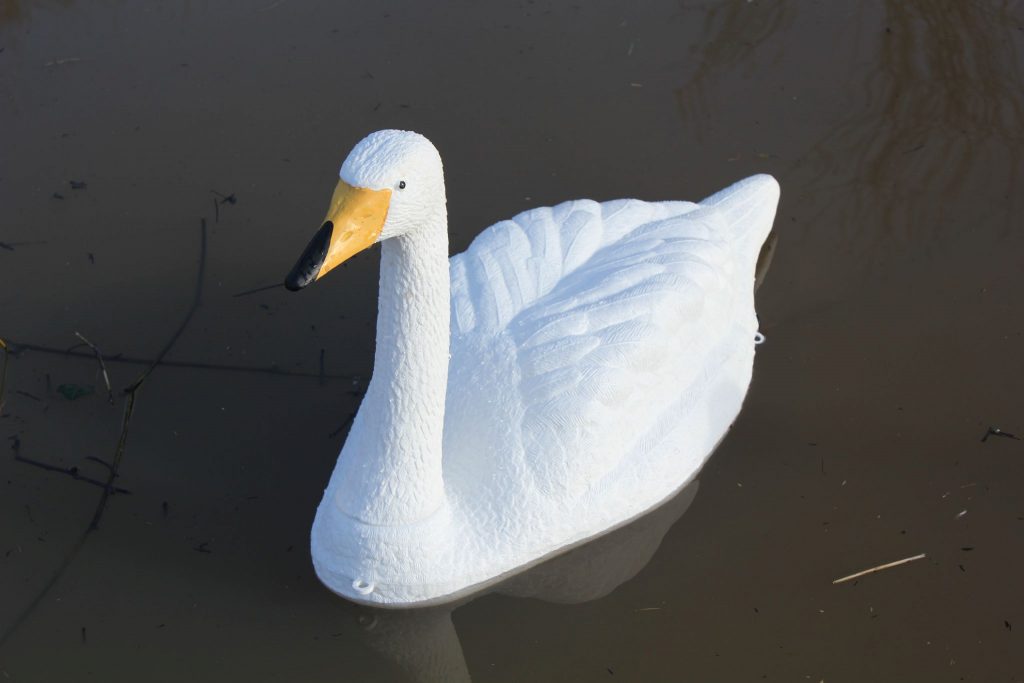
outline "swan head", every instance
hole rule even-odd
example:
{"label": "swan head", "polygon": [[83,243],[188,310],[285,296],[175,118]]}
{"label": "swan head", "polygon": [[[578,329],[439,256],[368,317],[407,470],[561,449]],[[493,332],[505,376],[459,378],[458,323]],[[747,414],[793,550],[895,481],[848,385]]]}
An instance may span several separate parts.
{"label": "swan head", "polygon": [[437,218],[443,218],[446,202],[441,158],[433,144],[423,136],[410,131],[382,130],[368,135],[353,148],[341,167],[338,182],[323,224],[285,280],[285,286],[294,292],[317,280],[354,255],[380,241],[405,235],[437,225]]}

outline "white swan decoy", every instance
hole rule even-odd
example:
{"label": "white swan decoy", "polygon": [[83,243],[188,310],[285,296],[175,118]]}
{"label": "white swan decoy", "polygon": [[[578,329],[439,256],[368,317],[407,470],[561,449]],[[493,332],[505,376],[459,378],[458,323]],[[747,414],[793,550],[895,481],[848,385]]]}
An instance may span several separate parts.
{"label": "white swan decoy", "polygon": [[343,164],[325,222],[285,281],[288,289],[300,289],[374,242],[382,241],[377,339],[373,376],[318,509],[310,538],[317,577],[332,591],[359,603],[387,606],[433,605],[463,596],[632,520],[672,495],[694,477],[738,414],[751,379],[757,323],[753,299],[755,262],[774,221],[779,184],[767,174],[748,178],[700,202],[578,201],[527,211],[482,232],[466,251],[449,259],[442,159],[427,138],[411,132],[388,130],[371,134],[356,145]]}

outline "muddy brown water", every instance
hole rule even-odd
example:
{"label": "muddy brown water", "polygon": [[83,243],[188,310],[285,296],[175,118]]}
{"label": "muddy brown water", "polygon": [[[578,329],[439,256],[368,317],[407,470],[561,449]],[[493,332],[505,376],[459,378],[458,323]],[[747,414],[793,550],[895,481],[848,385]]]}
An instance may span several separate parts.
{"label": "muddy brown water", "polygon": [[[780,2],[520,3],[152,2],[12,2],[0,6],[0,337],[12,342],[0,427],[0,676],[15,681],[251,680],[256,681],[1024,681],[1024,441],[985,435],[990,426],[1024,436],[1024,236],[1021,223],[1024,138],[1024,6],[1017,2]],[[523,209],[573,198],[697,199],[752,172],[772,172],[783,186],[775,261],[758,296],[764,343],[743,414],[691,489],[660,511],[497,592],[433,611],[377,612],[338,600],[315,580],[307,550],[311,518],[372,365],[377,263],[373,250],[299,295],[276,290],[234,295],[280,281],[321,220],[341,159],[362,135],[384,127],[413,128],[431,137],[446,159],[452,250],[461,250],[482,228]],[[187,314],[195,292],[201,218],[208,226],[201,304],[167,355],[139,389],[116,484],[132,492],[110,497],[97,530],[84,535],[102,492],[90,483],[15,460],[15,453],[103,481],[119,440],[127,386],[159,354]],[[38,350],[74,347],[78,331],[104,352],[117,397],[110,406],[94,359]],[[920,553],[928,558],[836,586],[835,577]]]}

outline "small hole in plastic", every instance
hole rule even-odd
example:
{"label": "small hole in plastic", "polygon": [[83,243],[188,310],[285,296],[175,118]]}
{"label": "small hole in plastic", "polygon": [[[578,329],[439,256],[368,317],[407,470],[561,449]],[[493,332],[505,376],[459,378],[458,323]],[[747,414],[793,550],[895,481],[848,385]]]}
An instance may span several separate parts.
{"label": "small hole in plastic", "polygon": [[754,341],[755,345],[760,345],[764,343],[766,339],[764,335],[760,332],[756,332],[754,337]]}
{"label": "small hole in plastic", "polygon": [[374,584],[362,579],[357,579],[352,582],[352,588],[364,596],[372,592],[374,588]]}

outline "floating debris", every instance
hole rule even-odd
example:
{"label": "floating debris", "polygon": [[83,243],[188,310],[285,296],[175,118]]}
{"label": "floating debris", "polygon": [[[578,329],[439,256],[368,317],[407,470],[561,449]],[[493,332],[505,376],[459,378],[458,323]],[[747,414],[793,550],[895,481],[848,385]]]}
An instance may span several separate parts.
{"label": "floating debris", "polygon": [[71,188],[74,190],[87,189],[87,183],[83,181],[70,180],[69,183]]}
{"label": "floating debris", "polygon": [[237,196],[233,193],[226,195],[222,194],[215,190],[210,191],[220,199],[220,204],[228,203],[233,205],[237,203]]}
{"label": "floating debris", "polygon": [[15,247],[34,245],[45,244],[48,242],[44,240],[36,240],[34,241],[10,242],[0,242],[0,249],[8,251],[15,251]]}
{"label": "floating debris", "polygon": [[1019,436],[1002,430],[996,427],[992,427],[990,426],[980,441],[985,442],[991,436],[1007,438],[1017,440],[1023,440]]}
{"label": "floating debris", "polygon": [[837,584],[852,580],[868,574],[892,568],[903,564],[926,558],[925,552],[920,554],[869,568],[853,574],[835,580],[831,583]]}
{"label": "floating debris", "polygon": [[60,66],[65,64],[81,62],[82,60],[80,57],[74,56],[73,57],[61,58],[55,59],[47,62],[43,65],[46,67]]}

